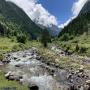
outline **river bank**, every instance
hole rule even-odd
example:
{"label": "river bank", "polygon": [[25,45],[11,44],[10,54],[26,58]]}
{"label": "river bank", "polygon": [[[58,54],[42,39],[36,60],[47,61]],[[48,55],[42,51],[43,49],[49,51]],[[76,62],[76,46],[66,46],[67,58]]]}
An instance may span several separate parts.
{"label": "river bank", "polygon": [[[86,72],[83,67],[80,68],[76,70],[70,69],[63,69],[58,65],[60,64],[55,64],[55,63],[48,60],[45,60],[42,56],[38,54],[38,49],[33,47],[34,48],[28,49],[30,50],[21,51],[13,53],[6,54],[4,59],[4,63],[7,63],[2,70],[6,72],[6,73],[5,77],[10,80],[17,80],[20,84],[25,85],[27,85],[30,89],[35,90],[31,88],[33,88],[37,87],[38,89],[36,90],[69,90],[67,89],[71,90],[75,90],[75,89],[80,90],[84,90],[84,86],[86,81],[90,80],[90,75],[88,69]],[[73,89],[71,89],[72,87]]]}

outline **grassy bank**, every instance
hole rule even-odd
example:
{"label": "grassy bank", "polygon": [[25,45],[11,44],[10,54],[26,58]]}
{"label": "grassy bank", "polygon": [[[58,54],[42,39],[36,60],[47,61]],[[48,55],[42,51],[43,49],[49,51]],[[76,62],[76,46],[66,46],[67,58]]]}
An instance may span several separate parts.
{"label": "grassy bank", "polygon": [[[33,47],[39,47],[41,44],[39,42],[35,41],[28,41],[24,44],[18,43],[17,42],[15,39],[11,39],[6,37],[4,38],[5,37],[0,37],[0,60],[4,59],[3,58],[3,54],[10,52],[12,52],[26,49]],[[29,89],[25,86],[20,85],[18,82],[14,81],[9,81],[5,79],[4,74],[3,72],[0,72],[0,89],[1,90],[1,88],[6,87],[7,87],[11,88],[16,87],[16,90],[27,90]]]}
{"label": "grassy bank", "polygon": [[78,37],[75,37],[74,39],[66,41],[63,41],[59,39],[54,40],[54,44],[55,43],[61,47],[66,51],[70,52],[84,56],[86,56],[90,57],[90,37],[89,39],[90,35],[86,35],[84,32],[84,34]]}
{"label": "grassy bank", "polygon": [[29,89],[25,86],[20,85],[20,84],[15,81],[9,81],[4,78],[4,73],[2,72],[0,72],[0,90],[1,90],[5,88],[11,88],[13,90],[13,88],[16,88],[16,90],[27,90]]}

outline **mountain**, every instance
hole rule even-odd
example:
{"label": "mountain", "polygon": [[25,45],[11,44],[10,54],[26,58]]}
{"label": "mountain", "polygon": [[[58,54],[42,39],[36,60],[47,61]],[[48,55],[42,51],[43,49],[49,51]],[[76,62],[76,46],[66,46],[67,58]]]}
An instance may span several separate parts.
{"label": "mountain", "polygon": [[60,32],[62,30],[55,25],[51,25],[46,27],[46,26],[41,25],[37,23],[36,23],[39,27],[43,29],[47,29],[51,37],[55,37],[58,36],[58,35]]}
{"label": "mountain", "polygon": [[87,0],[87,1],[81,10],[79,14],[79,15],[90,12],[90,0]]}
{"label": "mountain", "polygon": [[62,30],[55,25],[50,25],[52,26],[48,27],[47,28],[50,33],[52,37],[58,36],[58,35],[60,32]]}
{"label": "mountain", "polygon": [[84,6],[81,11],[79,15],[73,20],[65,27],[64,28],[59,34],[57,41],[56,39],[55,41],[63,48],[67,51],[69,52],[73,52],[86,55],[89,56],[90,56],[90,1],[88,1]]}
{"label": "mountain", "polygon": [[40,35],[42,30],[42,29],[35,24],[24,12],[21,8],[18,7],[14,4],[10,2],[6,2],[5,0],[0,0],[0,22],[4,27],[5,25],[8,29],[12,30],[11,29],[15,31],[16,30],[17,32],[17,29],[20,33],[20,31],[23,32],[29,33],[32,37],[36,37]]}

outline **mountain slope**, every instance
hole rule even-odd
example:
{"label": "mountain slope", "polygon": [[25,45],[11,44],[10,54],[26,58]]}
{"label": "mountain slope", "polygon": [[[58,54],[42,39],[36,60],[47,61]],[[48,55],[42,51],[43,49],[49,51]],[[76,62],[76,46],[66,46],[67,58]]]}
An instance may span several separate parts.
{"label": "mountain slope", "polygon": [[81,10],[79,14],[79,15],[90,12],[90,0],[87,0],[87,1]]}
{"label": "mountain slope", "polygon": [[[19,8],[14,4],[10,2],[6,2],[5,0],[0,0],[0,21],[1,23],[6,24],[6,21],[8,25],[5,26],[8,26],[9,29],[13,29],[10,27],[14,27],[12,28],[18,30],[18,29],[29,33],[29,34],[33,36],[37,36],[40,35],[40,34],[42,30],[42,29],[38,27],[35,23],[31,21],[29,17]],[[12,23],[13,23],[13,26],[9,24]],[[19,27],[21,28],[18,28]]]}
{"label": "mountain slope", "polygon": [[[58,37],[57,42],[55,39],[55,43],[56,41],[62,48],[65,48],[63,49],[69,52],[72,52],[84,55],[90,56],[90,13],[88,10],[88,12],[80,14],[79,15],[79,16],[69,23],[69,25],[65,27],[59,35],[59,39]],[[90,7],[90,4],[89,5]]]}

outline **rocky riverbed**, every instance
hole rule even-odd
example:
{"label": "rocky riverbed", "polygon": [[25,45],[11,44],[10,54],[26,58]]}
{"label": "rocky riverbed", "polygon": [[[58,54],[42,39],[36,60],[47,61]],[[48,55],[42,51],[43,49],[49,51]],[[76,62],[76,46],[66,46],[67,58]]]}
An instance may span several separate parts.
{"label": "rocky riverbed", "polygon": [[[3,61],[5,65],[4,66],[3,71],[7,72],[6,73],[5,75],[6,79],[11,80],[17,80],[20,84],[24,85],[23,84],[27,85],[30,90],[90,90],[90,72],[87,70],[86,72],[83,68],[83,66],[81,66],[81,68],[75,71],[71,69],[69,71],[67,68],[67,70],[59,68],[59,67],[58,63],[57,65],[53,63],[48,61],[49,60],[44,60],[44,58],[43,58],[38,54],[37,49],[33,47],[34,48],[32,48],[28,50],[15,52],[13,53],[6,54],[4,59]],[[1,62],[0,64],[2,64]]]}

